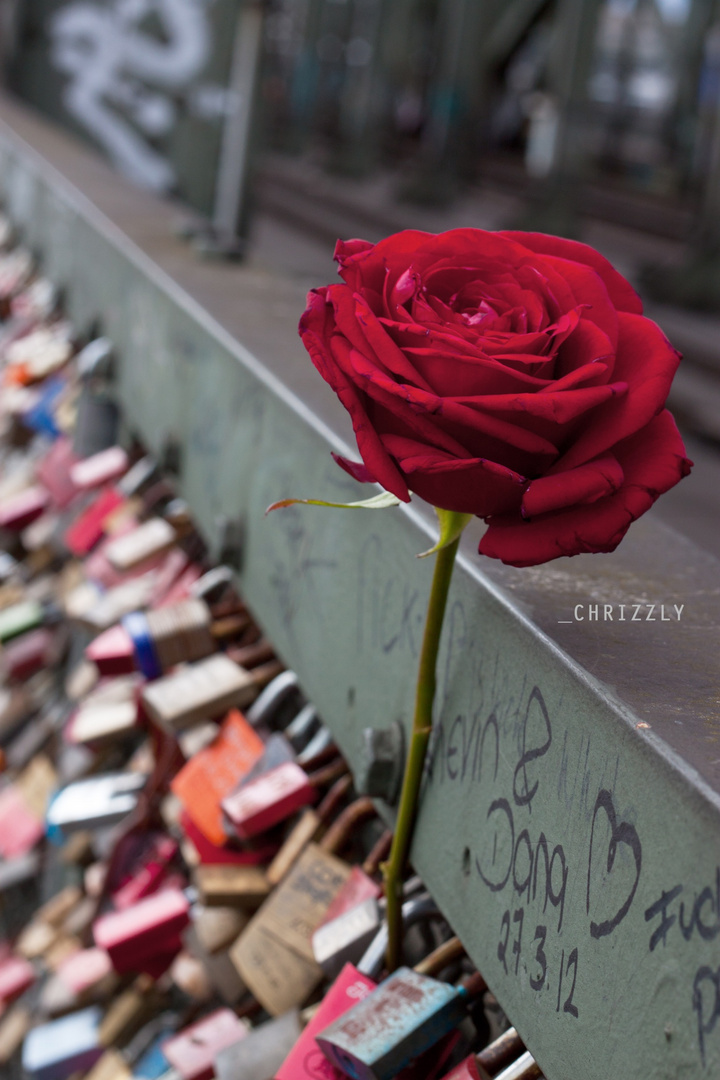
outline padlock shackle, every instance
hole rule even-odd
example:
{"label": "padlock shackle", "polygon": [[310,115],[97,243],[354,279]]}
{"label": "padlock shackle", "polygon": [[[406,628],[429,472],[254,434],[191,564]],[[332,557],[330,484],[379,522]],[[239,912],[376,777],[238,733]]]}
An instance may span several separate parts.
{"label": "padlock shackle", "polygon": [[390,829],[386,829],[379,838],[368,854],[362,866],[363,871],[371,878],[379,872],[380,864],[388,857],[394,832]]}
{"label": "padlock shackle", "polygon": [[245,714],[248,721],[252,726],[257,726],[271,718],[290,695],[298,691],[299,687],[297,675],[289,669],[279,674],[268,684]]}
{"label": "padlock shackle", "polygon": [[[387,921],[385,921],[363,956],[357,967],[360,973],[377,980],[382,971],[387,947],[388,935]],[[403,930],[429,917],[435,916],[440,917],[441,913],[432,897],[428,893],[406,901],[401,907]]]}
{"label": "padlock shackle", "polygon": [[350,773],[346,773],[339,778],[331,787],[316,809],[317,816],[323,824],[330,822],[335,817],[339,807],[352,787],[352,777]]}
{"label": "padlock shackle", "polygon": [[542,1073],[539,1066],[530,1053],[527,1051],[495,1077],[495,1080],[542,1080]]}
{"label": "padlock shackle", "polygon": [[434,976],[450,963],[464,956],[466,951],[462,943],[458,937],[452,937],[434,950],[418,964],[413,969],[419,974]]}
{"label": "padlock shackle", "polygon": [[525,1045],[514,1027],[510,1028],[482,1050],[476,1057],[478,1064],[490,1073],[494,1075],[514,1062],[525,1050]]}
{"label": "padlock shackle", "polygon": [[357,799],[346,808],[331,825],[320,843],[321,850],[333,854],[339,853],[351,837],[356,827],[363,821],[376,815],[376,810],[373,800],[366,795]]}

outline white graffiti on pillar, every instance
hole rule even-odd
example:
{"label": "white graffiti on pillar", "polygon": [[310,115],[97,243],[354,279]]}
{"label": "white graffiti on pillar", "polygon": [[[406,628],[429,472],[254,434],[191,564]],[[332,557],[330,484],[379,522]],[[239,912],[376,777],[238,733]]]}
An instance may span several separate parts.
{"label": "white graffiti on pillar", "polygon": [[[56,68],[71,77],[62,96],[68,111],[107,151],[119,169],[143,186],[159,191],[169,190],[176,180],[172,163],[145,139],[166,134],[175,122],[175,106],[171,95],[188,86],[201,73],[210,56],[211,39],[206,0],[113,0],[105,5],[77,0],[57,11],[50,21],[51,59]],[[151,15],[161,23],[163,40],[142,29],[140,24]]]}

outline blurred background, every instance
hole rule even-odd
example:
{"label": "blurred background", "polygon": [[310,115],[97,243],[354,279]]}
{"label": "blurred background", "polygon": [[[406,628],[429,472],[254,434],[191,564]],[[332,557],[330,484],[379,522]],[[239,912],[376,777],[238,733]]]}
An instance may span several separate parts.
{"label": "blurred background", "polygon": [[6,89],[102,152],[134,182],[177,202],[185,234],[202,253],[230,257],[318,284],[334,275],[330,258],[336,237],[361,236],[372,241],[406,226],[437,231],[458,226],[531,228],[584,239],[604,252],[638,287],[651,314],[685,356],[670,401],[697,465],[693,477],[660,502],[659,512],[709,551],[720,551],[720,0],[55,0],[0,0],[0,32]]}

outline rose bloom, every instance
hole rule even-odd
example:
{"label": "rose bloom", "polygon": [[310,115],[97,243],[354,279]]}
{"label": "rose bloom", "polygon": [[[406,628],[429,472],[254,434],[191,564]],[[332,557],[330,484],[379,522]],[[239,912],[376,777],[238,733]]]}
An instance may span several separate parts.
{"label": "rose bloom", "polygon": [[680,357],[655,323],[642,316],[642,303],[631,286],[602,255],[584,244],[539,233],[491,232],[467,228],[436,235],[415,231],[400,232],[375,245],[359,240],[338,243],[335,254],[344,282],[311,291],[299,331],[314,363],[351,415],[362,463],[336,459],[356,480],[377,482],[404,502],[412,491],[438,508],[477,515],[488,522],[479,552],[517,566],[537,565],[562,555],[613,551],[633,521],[691,470],[680,436],[665,403]]}

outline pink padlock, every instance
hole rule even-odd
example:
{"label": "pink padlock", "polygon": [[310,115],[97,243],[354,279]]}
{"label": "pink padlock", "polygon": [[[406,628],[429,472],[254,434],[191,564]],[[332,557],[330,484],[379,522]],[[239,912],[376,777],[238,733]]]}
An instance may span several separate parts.
{"label": "pink padlock", "polygon": [[249,839],[267,830],[316,799],[316,791],[304,770],[293,762],[287,762],[263,774],[222,800],[222,809],[240,839]]}
{"label": "pink padlock", "polygon": [[277,1073],[274,1080],[345,1080],[342,1073],[329,1062],[317,1045],[315,1036],[344,1014],[357,1003],[367,997],[375,987],[374,981],[359,972],[352,964],[347,964],[325,995],[321,1004],[314,1016],[305,1028],[299,1040]]}
{"label": "pink padlock", "polygon": [[125,909],[103,915],[92,925],[96,945],[106,950],[110,956],[115,969],[120,974],[132,971],[148,971],[147,962],[156,958],[160,964],[169,962],[182,945],[180,935],[189,923],[189,901],[181,889],[169,888],[148,897]]}
{"label": "pink padlock", "polygon": [[382,894],[382,887],[375,882],[359,866],[353,866],[349,877],[331,903],[322,922],[318,925],[317,929],[332,921],[341,915],[369,899],[378,899]]}
{"label": "pink padlock", "polygon": [[112,676],[133,673],[136,669],[134,649],[132,640],[122,624],[117,624],[97,636],[85,649],[85,658],[95,663],[101,675]]}
{"label": "pink padlock", "polygon": [[128,454],[120,446],[114,446],[75,463],[70,470],[70,477],[77,489],[84,490],[90,490],[104,485],[120,478],[127,470],[129,466]]}
{"label": "pink padlock", "polygon": [[32,965],[24,957],[11,954],[0,962],[0,1002],[4,1005],[11,1001],[22,993],[35,982],[36,972]]}
{"label": "pink padlock", "polygon": [[162,1052],[167,1060],[183,1080],[210,1080],[214,1075],[214,1063],[216,1055],[222,1050],[233,1045],[246,1037],[250,1029],[247,1023],[240,1019],[228,1007],[216,1011],[177,1034],[162,1045]]}
{"label": "pink padlock", "polygon": [[73,452],[71,439],[63,436],[56,440],[37,466],[36,473],[38,479],[48,491],[54,508],[62,510],[69,506],[78,493],[78,489],[71,479],[70,471],[78,460]]}
{"label": "pink padlock", "polygon": [[45,510],[49,502],[49,494],[43,486],[35,485],[23,490],[0,501],[0,528],[16,531],[20,531],[37,519]]}

